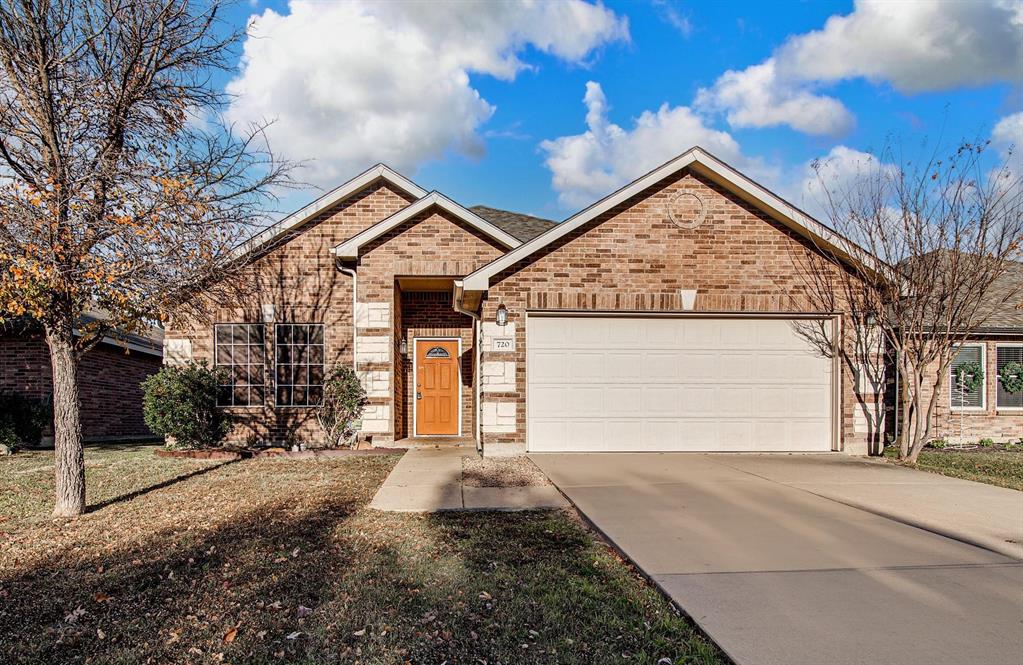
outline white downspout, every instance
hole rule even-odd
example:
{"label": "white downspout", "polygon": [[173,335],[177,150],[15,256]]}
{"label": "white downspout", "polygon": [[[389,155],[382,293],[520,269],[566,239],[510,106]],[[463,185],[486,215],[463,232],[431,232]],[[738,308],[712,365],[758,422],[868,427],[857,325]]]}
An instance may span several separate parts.
{"label": "white downspout", "polygon": [[475,362],[474,401],[474,436],[477,453],[481,458],[483,454],[483,446],[481,436],[481,392],[482,370],[482,340],[481,317],[475,312],[464,309],[461,305],[461,296],[463,289],[462,280],[455,280],[453,291],[453,307],[455,311],[466,315],[473,319]]}
{"label": "white downspout", "polygon": [[340,260],[336,260],[336,265],[339,271],[352,277],[352,281],[352,365],[354,370],[358,373],[357,360],[357,341],[358,337],[357,332],[357,274],[354,268],[347,268],[341,265]]}

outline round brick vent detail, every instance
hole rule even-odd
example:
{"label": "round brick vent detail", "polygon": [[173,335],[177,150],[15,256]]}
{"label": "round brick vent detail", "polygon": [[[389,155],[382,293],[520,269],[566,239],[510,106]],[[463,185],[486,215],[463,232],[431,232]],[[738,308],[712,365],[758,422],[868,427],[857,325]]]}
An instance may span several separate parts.
{"label": "round brick vent detail", "polygon": [[707,212],[707,207],[702,197],[695,192],[683,191],[672,196],[668,201],[665,207],[666,216],[670,222],[682,229],[695,229],[705,221]]}

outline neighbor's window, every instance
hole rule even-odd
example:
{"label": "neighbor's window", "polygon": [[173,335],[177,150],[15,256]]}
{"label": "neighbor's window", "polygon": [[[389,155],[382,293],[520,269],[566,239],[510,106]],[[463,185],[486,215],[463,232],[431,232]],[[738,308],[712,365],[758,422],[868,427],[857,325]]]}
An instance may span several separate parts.
{"label": "neighbor's window", "polygon": [[1001,345],[997,347],[996,366],[998,374],[995,378],[998,383],[997,388],[997,399],[996,404],[998,408],[1023,408],[1023,390],[1012,394],[1003,387],[1000,377],[1004,368],[1011,363],[1019,363],[1023,366],[1023,345],[1013,346]]}
{"label": "neighbor's window", "polygon": [[322,401],[324,373],[324,329],[322,324],[277,324],[275,337],[276,357],[276,406],[318,406]]}
{"label": "neighbor's window", "polygon": [[[957,355],[951,364],[949,385],[951,398],[951,407],[957,409],[983,409],[985,405],[985,390],[987,382],[985,360],[984,345],[978,344],[960,346]],[[984,379],[978,387],[973,390],[964,391],[956,380],[956,368],[967,363],[979,363],[985,371]]]}
{"label": "neighbor's window", "polygon": [[215,362],[216,366],[227,370],[229,382],[220,386],[218,401],[219,406],[261,406],[264,402],[264,372],[265,364],[264,327],[260,324],[217,324],[215,328]]}

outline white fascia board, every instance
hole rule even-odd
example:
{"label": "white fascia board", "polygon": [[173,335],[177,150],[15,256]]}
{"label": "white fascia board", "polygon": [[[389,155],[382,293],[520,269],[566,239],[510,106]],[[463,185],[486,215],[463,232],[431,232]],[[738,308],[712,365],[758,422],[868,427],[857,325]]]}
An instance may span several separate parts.
{"label": "white fascia board", "polygon": [[775,216],[792,228],[812,238],[818,238],[847,256],[873,263],[872,269],[877,267],[877,263],[869,254],[719,160],[699,147],[694,147],[555,226],[548,231],[472,273],[463,280],[464,291],[486,291],[490,286],[490,278],[545,247],[660,181],[691,165],[697,170]]}
{"label": "white fascia board", "polygon": [[460,205],[434,190],[407,207],[400,210],[333,248],[330,253],[343,260],[355,260],[363,246],[418,215],[435,206],[449,213],[510,249],[522,245],[519,240]]}
{"label": "white fascia board", "polygon": [[232,254],[232,258],[238,258],[256,250],[280,237],[293,229],[302,225],[326,209],[346,199],[379,180],[384,180],[396,188],[418,199],[426,195],[427,191],[405,177],[381,163],[376,165],[334,189],[260,233],[236,248]]}

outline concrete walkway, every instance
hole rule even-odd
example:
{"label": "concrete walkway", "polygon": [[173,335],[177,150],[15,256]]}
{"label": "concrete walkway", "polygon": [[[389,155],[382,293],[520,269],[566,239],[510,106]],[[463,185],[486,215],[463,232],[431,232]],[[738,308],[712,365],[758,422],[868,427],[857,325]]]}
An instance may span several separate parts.
{"label": "concrete walkway", "polygon": [[[1023,506],[1023,493],[989,495],[987,486],[966,482],[933,484],[929,474],[832,455],[780,456],[672,454],[578,454],[530,456],[592,523],[608,537],[710,635],[740,665],[962,664],[1019,665],[1023,660],[1023,561],[905,523],[937,519],[939,513],[925,514],[924,504],[950,502],[947,514],[963,528],[976,506],[971,491],[996,503],[985,508],[997,516],[976,522],[979,533],[1014,534]],[[875,506],[906,513],[898,520],[850,504],[863,494],[874,494]]]}
{"label": "concrete walkway", "polygon": [[462,457],[475,455],[475,449],[459,447],[443,448],[414,448],[406,452],[375,495],[369,507],[384,511],[401,512],[428,512],[470,510],[519,510],[567,508],[570,504],[555,486],[503,487],[464,487],[462,480]]}

